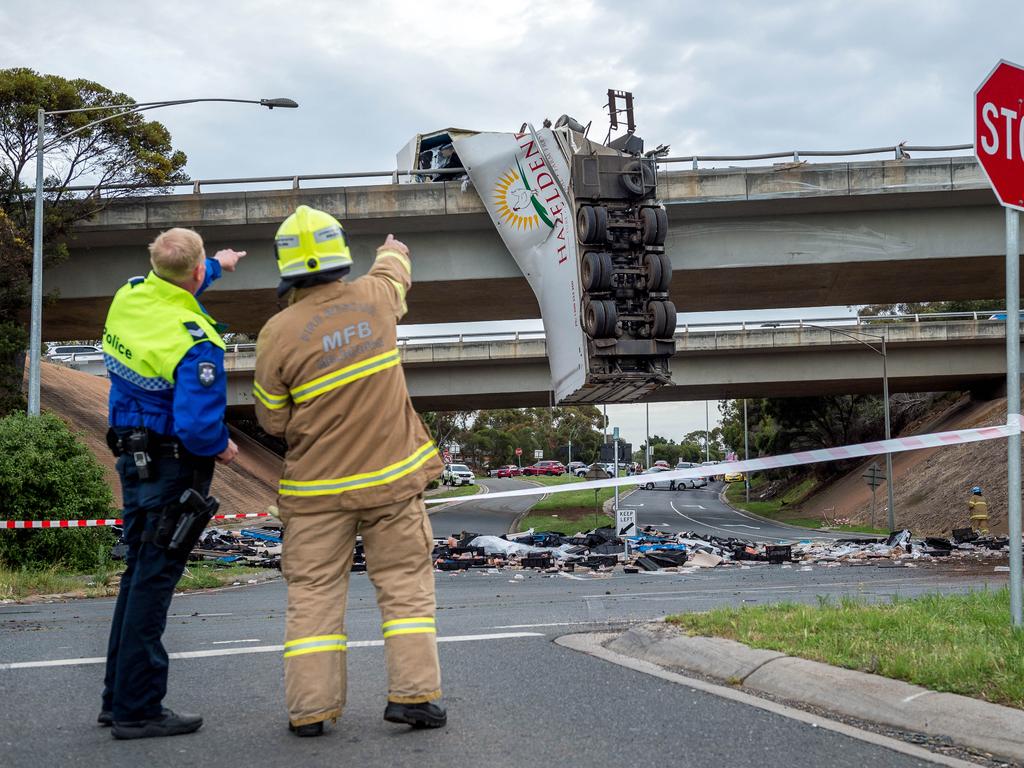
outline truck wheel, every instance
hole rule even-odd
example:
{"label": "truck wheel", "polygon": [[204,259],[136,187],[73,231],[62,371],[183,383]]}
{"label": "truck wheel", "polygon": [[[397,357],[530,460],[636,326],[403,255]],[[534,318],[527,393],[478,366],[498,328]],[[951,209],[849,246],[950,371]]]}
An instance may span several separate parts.
{"label": "truck wheel", "polygon": [[600,302],[604,305],[605,324],[604,327],[604,337],[609,338],[616,335],[617,318],[617,309],[614,301],[605,299]]}
{"label": "truck wheel", "polygon": [[669,301],[653,301],[648,303],[648,309],[653,313],[652,332],[653,338],[660,338],[665,339],[674,337],[676,321],[676,310],[674,304]]}
{"label": "truck wheel", "polygon": [[645,207],[640,209],[640,222],[642,234],[642,240],[645,245],[653,245],[660,246],[664,244],[667,233],[667,217],[664,210],[660,208]]}
{"label": "truck wheel", "polygon": [[662,284],[664,287],[662,290],[668,291],[670,286],[673,272],[673,269],[671,261],[667,254],[661,253],[658,255],[662,268]]}
{"label": "truck wheel", "polygon": [[643,264],[646,276],[647,290],[654,292],[660,292],[666,290],[667,286],[667,281],[664,274],[664,261],[660,258],[663,254],[651,253],[644,254]]}
{"label": "truck wheel", "polygon": [[591,338],[603,338],[606,320],[604,302],[587,300],[584,305],[582,322],[587,333]]}
{"label": "truck wheel", "polygon": [[607,229],[607,210],[602,206],[582,205],[577,213],[577,225],[580,241],[585,244],[601,244],[606,241]]}
{"label": "truck wheel", "polygon": [[584,254],[581,272],[584,290],[588,292],[602,292],[608,290],[611,280],[611,258],[609,253],[591,251]]}
{"label": "truck wheel", "polygon": [[656,181],[653,170],[648,162],[640,160],[635,160],[623,166],[623,173],[620,177],[621,184],[627,192],[639,196],[647,196],[649,192],[653,192],[656,188]]}

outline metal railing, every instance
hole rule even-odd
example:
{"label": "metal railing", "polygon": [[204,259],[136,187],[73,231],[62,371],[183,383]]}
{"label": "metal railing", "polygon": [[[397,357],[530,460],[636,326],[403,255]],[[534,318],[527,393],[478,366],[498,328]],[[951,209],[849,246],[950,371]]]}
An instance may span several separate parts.
{"label": "metal railing", "polygon": [[[1005,310],[980,312],[921,313],[901,315],[858,317],[801,318],[732,322],[680,323],[676,325],[675,337],[683,337],[691,333],[714,332],[718,331],[735,332],[799,331],[804,325],[809,330],[818,330],[810,326],[857,327],[868,327],[883,331],[888,327],[896,327],[911,324],[945,320],[1006,322],[1000,319],[992,320],[992,315],[1005,314]],[[498,342],[545,341],[545,331],[483,331],[485,332],[418,335],[398,335],[398,343],[401,348],[434,346],[441,344],[454,344]],[[255,343],[227,344],[227,352],[237,354],[255,353]]]}
{"label": "metal railing", "polygon": [[[204,186],[289,183],[292,190],[300,190],[302,182],[357,179],[388,178],[395,184],[401,176],[463,176],[467,172],[462,168],[441,169],[391,170],[226,178],[201,179],[157,185],[120,184],[110,185],[74,185],[60,188],[67,191],[86,192],[99,196],[105,190],[128,190],[167,189],[191,186],[193,194],[200,194]],[[804,162],[803,157],[844,157],[892,154],[896,160],[908,160],[910,152],[948,152],[974,149],[972,144],[936,145],[912,145],[902,142],[889,146],[842,150],[794,150],[757,154],[735,155],[695,155],[654,158],[657,164],[690,163],[693,170],[699,170],[700,162],[746,162],[760,160],[789,159],[795,163]],[[57,191],[54,187],[46,191]]]}

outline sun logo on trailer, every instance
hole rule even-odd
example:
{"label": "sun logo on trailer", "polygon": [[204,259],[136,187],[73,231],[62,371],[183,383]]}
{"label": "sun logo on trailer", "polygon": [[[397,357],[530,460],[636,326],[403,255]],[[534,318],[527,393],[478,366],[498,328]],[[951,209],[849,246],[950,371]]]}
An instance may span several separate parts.
{"label": "sun logo on trailer", "polygon": [[526,180],[517,159],[516,168],[510,168],[500,176],[494,190],[495,205],[500,218],[514,228],[530,230],[539,226],[542,220],[549,228],[555,227],[549,215]]}

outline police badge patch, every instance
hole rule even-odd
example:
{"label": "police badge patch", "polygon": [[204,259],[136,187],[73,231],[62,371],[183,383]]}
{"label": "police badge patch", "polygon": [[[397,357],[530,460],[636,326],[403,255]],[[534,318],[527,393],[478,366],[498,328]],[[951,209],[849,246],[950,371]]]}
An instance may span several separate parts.
{"label": "police badge patch", "polygon": [[202,362],[198,364],[198,378],[203,387],[208,387],[212,386],[216,379],[216,369],[213,363],[206,362]]}

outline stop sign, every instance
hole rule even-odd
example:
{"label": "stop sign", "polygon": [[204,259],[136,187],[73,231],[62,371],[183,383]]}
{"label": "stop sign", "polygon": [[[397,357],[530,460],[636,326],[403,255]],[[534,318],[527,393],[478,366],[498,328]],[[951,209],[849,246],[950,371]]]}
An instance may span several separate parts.
{"label": "stop sign", "polygon": [[997,196],[1004,206],[1024,210],[1024,67],[1003,60],[999,62],[975,92],[975,153]]}
{"label": "stop sign", "polygon": [[522,454],[522,449],[520,448],[516,448],[515,451],[515,455],[517,456],[521,456]]}

